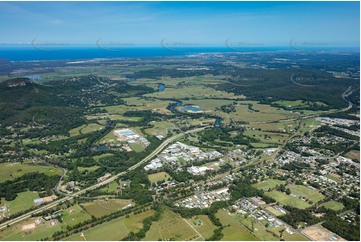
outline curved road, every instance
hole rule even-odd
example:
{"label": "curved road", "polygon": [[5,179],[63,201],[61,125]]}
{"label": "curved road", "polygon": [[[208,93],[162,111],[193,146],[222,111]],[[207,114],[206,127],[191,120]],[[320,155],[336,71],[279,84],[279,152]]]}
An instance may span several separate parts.
{"label": "curved road", "polygon": [[161,152],[166,146],[184,135],[201,131],[211,126],[207,126],[198,128],[191,130],[175,135],[171,137],[166,140],[152,152],[142,160],[134,165],[128,168],[127,170],[117,174],[101,182],[96,184],[74,193],[68,195],[55,201],[45,205],[32,211],[0,224],[0,230],[26,219],[31,217],[32,214],[35,214],[54,207],[66,201],[85,193],[86,192],[92,190],[109,183],[117,179],[121,176],[137,168],[143,164],[151,160],[155,156]]}

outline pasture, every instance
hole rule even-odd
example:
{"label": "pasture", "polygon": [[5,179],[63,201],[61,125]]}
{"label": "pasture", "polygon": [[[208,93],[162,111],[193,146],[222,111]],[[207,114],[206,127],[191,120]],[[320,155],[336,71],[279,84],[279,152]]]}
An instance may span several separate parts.
{"label": "pasture", "polygon": [[149,231],[148,231],[144,240],[158,241],[159,239],[164,240],[176,240],[181,241],[195,239],[200,237],[198,234],[188,222],[177,214],[169,210],[165,210],[162,215],[161,219],[157,222],[153,222]]}
{"label": "pasture", "polygon": [[[210,220],[207,215],[199,215],[187,220],[189,224],[191,224],[192,227],[206,239],[211,237],[213,235],[213,231],[217,228]],[[195,225],[194,222],[197,221],[201,221],[201,225]]]}
{"label": "pasture", "polygon": [[7,201],[3,198],[1,198],[1,205],[2,205],[6,204],[8,208],[8,212],[5,214],[8,215],[15,214],[22,211],[29,209],[35,206],[34,202],[33,201],[34,199],[39,198],[38,193],[34,193],[30,191],[25,191],[27,192],[22,192],[17,194],[17,196],[14,200],[10,201]]}
{"label": "pasture", "polygon": [[43,173],[49,176],[54,175],[61,175],[61,169],[46,165],[34,164],[35,163],[26,162],[22,164],[20,163],[0,163],[0,183],[4,182],[4,181],[13,179],[17,177],[19,177],[27,173],[34,172],[35,172]]}
{"label": "pasture", "polygon": [[62,228],[66,228],[66,226],[74,226],[74,225],[90,219],[91,219],[91,217],[82,207],[77,204],[74,205],[61,211],[63,221],[61,224]]}
{"label": "pasture", "polygon": [[96,200],[91,202],[83,203],[82,205],[85,210],[91,215],[95,216],[96,217],[101,217],[105,215],[108,215],[116,211],[120,210],[125,206],[133,202],[131,200],[121,199],[105,199],[103,200]]}
{"label": "pasture", "polygon": [[79,234],[70,237],[68,240],[80,240],[101,241],[113,241],[120,240],[127,236],[131,232],[136,232],[143,227],[143,220],[148,217],[152,216],[154,212],[151,210],[138,214],[132,215],[128,218],[124,217],[96,226],[83,232],[83,237]]}
{"label": "pasture", "polygon": [[217,219],[218,217],[223,226],[226,226],[222,231],[224,235],[222,239],[220,240],[227,241],[251,241],[260,240],[252,234],[247,228],[242,225],[233,217],[223,210],[219,210],[216,215]]}

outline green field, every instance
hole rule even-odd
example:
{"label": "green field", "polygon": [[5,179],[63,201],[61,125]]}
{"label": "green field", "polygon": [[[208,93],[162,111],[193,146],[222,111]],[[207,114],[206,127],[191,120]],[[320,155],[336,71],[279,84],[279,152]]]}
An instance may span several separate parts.
{"label": "green field", "polygon": [[96,217],[102,217],[102,216],[110,214],[116,211],[120,210],[125,206],[131,203],[131,200],[119,199],[110,199],[106,200],[96,200],[92,202],[84,203],[82,205],[85,210],[91,215],[95,216]]}
{"label": "green field", "polygon": [[224,235],[222,239],[222,240],[227,241],[249,241],[260,240],[252,234],[249,230],[242,225],[233,217],[223,210],[219,210],[216,215],[217,218],[219,218],[222,225],[227,227],[222,230]]}
{"label": "green field", "polygon": [[[198,231],[205,239],[209,238],[213,235],[213,231],[217,228],[210,220],[207,215],[199,215],[189,219],[187,219],[187,220],[192,227]],[[200,221],[201,223],[201,225],[195,225],[194,222],[196,221]]]}
{"label": "green field", "polygon": [[2,205],[6,204],[8,208],[8,211],[6,215],[9,215],[17,213],[31,208],[35,205],[33,201],[34,199],[39,198],[38,193],[34,193],[30,191],[28,191],[24,192],[18,193],[16,198],[15,199],[15,200],[10,201],[6,201],[3,197],[1,200],[1,205]]}
{"label": "green field", "polygon": [[159,173],[150,174],[149,173],[148,178],[151,184],[164,180],[168,180],[170,177],[170,175],[168,173],[164,172],[157,172]]}
{"label": "green field", "polygon": [[345,206],[341,203],[333,201],[328,201],[330,202],[326,202],[321,204],[320,205],[321,208],[322,206],[328,209],[334,210],[335,211],[339,211],[343,209],[344,207]]}
{"label": "green field", "polygon": [[299,199],[300,198],[293,197],[289,195],[286,195],[286,194],[279,191],[273,190],[274,191],[267,192],[264,194],[274,199],[278,202],[283,205],[286,205],[294,207],[301,209],[304,209],[310,207],[311,205],[304,201]]}
{"label": "green field", "polygon": [[324,195],[323,195],[316,190],[314,190],[302,185],[289,185],[286,187],[289,187],[291,191],[291,193],[305,198],[313,202],[314,203],[316,203],[321,200],[324,199]]}
{"label": "green field", "polygon": [[90,229],[83,232],[83,237],[79,234],[70,237],[66,240],[77,241],[88,240],[95,241],[93,240],[104,241],[111,241],[120,240],[127,236],[131,232],[136,232],[143,227],[143,220],[148,217],[153,215],[154,212],[151,210],[136,215],[132,215],[128,218],[123,217],[119,219],[106,223],[100,225]]}
{"label": "green field", "polygon": [[74,226],[74,225],[90,219],[91,219],[91,217],[82,207],[77,204],[74,205],[66,209],[61,212],[63,221],[62,226],[63,227],[70,226]]}
{"label": "green field", "polygon": [[266,191],[269,189],[275,188],[278,185],[285,184],[285,182],[280,180],[271,179],[267,179],[267,180],[260,182],[257,183],[252,185],[254,187],[258,189],[260,189]]}
{"label": "green field", "polygon": [[61,169],[52,167],[53,166],[39,165],[38,165],[28,162],[22,164],[18,163],[0,163],[0,183],[14,178],[19,177],[27,173],[34,172],[44,173],[45,174],[49,176],[54,175],[61,175]]}
{"label": "green field", "polygon": [[192,226],[184,219],[177,214],[169,210],[165,210],[162,215],[162,217],[159,221],[153,222],[151,227],[149,231],[148,231],[144,240],[158,241],[159,239],[164,240],[178,240],[176,241],[192,240],[201,237],[194,230]]}
{"label": "green field", "polygon": [[69,133],[71,137],[74,136],[80,135],[81,134],[85,134],[99,130],[103,129],[105,127],[95,123],[89,123],[91,124],[86,124],[70,130]]}

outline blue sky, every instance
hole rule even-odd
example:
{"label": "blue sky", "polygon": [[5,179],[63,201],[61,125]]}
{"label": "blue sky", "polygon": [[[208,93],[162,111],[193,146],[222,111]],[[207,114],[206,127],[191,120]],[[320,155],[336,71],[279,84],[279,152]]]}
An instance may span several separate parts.
{"label": "blue sky", "polygon": [[359,18],[359,2],[0,2],[0,26],[1,32],[0,43],[6,43],[31,42],[32,40],[74,44],[79,43],[93,44],[100,39],[104,42],[131,43],[138,45],[150,44],[157,45],[164,39],[170,43],[174,42],[187,44],[208,45],[223,45],[227,39],[236,42],[261,44],[265,46],[282,45],[288,45],[291,40],[300,42],[321,43],[329,45],[358,46],[360,33]]}

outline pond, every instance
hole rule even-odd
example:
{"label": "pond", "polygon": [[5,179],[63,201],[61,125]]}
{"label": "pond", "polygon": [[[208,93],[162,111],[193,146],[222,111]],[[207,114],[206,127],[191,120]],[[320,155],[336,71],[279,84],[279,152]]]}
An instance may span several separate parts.
{"label": "pond", "polygon": [[187,105],[179,109],[182,111],[185,112],[191,112],[193,113],[200,112],[204,111],[198,106],[194,105]]}

